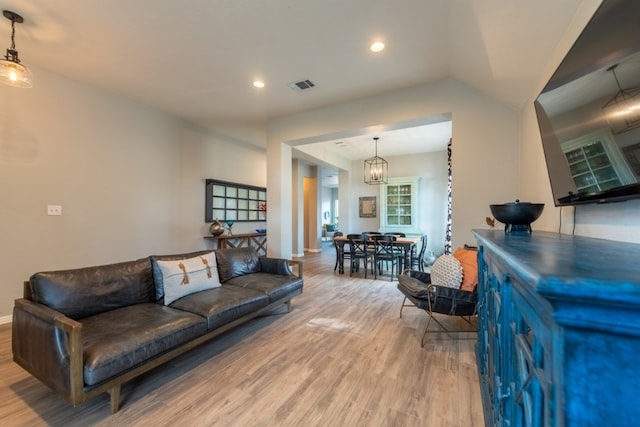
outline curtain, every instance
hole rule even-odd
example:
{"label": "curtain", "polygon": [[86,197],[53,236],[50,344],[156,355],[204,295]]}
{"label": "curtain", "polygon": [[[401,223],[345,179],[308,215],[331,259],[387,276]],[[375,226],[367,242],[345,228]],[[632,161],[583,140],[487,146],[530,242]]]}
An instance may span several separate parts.
{"label": "curtain", "polygon": [[452,139],[450,139],[447,146],[448,164],[448,172],[447,195],[447,215],[446,230],[444,246],[444,253],[448,255],[452,254],[452,245],[451,241],[452,227],[451,223],[452,221],[452,212],[451,214],[452,206]]}

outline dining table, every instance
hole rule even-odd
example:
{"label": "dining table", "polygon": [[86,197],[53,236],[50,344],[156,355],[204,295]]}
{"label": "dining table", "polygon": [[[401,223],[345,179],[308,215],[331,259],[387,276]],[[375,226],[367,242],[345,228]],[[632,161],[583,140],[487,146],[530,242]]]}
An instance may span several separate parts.
{"label": "dining table", "polygon": [[[411,254],[413,249],[420,240],[419,236],[414,237],[409,236],[405,237],[397,237],[393,244],[402,250],[403,255],[399,260],[399,271],[404,271],[404,269],[411,265]],[[348,236],[335,236],[333,240],[336,246],[338,261],[338,270],[339,274],[344,274],[344,247],[349,241]],[[374,243],[372,239],[370,243]]]}

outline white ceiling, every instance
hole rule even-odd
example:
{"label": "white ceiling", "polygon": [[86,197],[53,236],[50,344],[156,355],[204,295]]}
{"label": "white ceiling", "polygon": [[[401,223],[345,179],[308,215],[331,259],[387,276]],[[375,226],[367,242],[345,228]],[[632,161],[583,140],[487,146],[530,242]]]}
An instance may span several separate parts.
{"label": "white ceiling", "polygon": [[[0,7],[22,14],[26,22],[16,27],[16,45],[23,63],[122,94],[202,125],[213,126],[218,123],[263,123],[270,118],[356,99],[447,77],[456,78],[511,105],[520,107],[529,98],[552,51],[574,15],[581,0],[328,0],[203,0],[175,1],[134,0],[0,0]],[[293,92],[287,84],[301,79],[311,79],[317,86],[309,91]],[[10,45],[10,22],[2,18],[0,27],[0,48]],[[367,49],[375,39],[383,39],[387,48],[377,56]],[[250,85],[255,78],[263,78],[267,86],[260,91]]]}
{"label": "white ceiling", "polygon": [[[23,63],[33,68],[36,89],[39,68],[125,96],[205,127],[262,126],[271,118],[327,106],[445,78],[454,78],[508,104],[519,108],[531,97],[550,56],[583,0],[239,0],[191,0],[187,1],[121,0],[0,0],[0,7],[22,14],[26,22],[16,25],[16,45]],[[414,141],[432,138],[414,135],[416,129],[405,131],[403,142],[395,142],[391,135],[380,135],[379,152],[384,153],[391,144],[405,151]],[[9,47],[10,21],[2,19],[0,26],[0,48]],[[309,78],[317,87],[301,92],[293,91],[288,84]],[[387,49],[376,55],[367,49],[373,40],[384,40]],[[343,151],[348,156],[358,156],[352,147],[363,141],[351,141]],[[266,87],[258,91],[251,83],[257,78],[265,80]]]}
{"label": "white ceiling", "polygon": [[[452,124],[451,119],[434,123],[403,127],[391,130],[372,132],[371,136],[367,135],[336,139],[325,140],[305,145],[305,149],[315,145],[321,146],[324,153],[329,152],[350,160],[364,160],[375,155],[388,159],[394,156],[408,155],[445,150],[452,135]],[[338,187],[338,175],[337,168],[325,166],[320,167],[321,185],[325,187]],[[293,158],[301,158],[308,161],[309,157],[299,152],[294,147]],[[379,138],[377,142],[377,151],[374,136]]]}
{"label": "white ceiling", "polygon": [[[387,157],[445,150],[452,133],[452,121],[445,121],[439,123],[405,128],[374,133],[379,139],[377,143],[377,155],[381,157]],[[361,136],[323,141],[314,144],[321,144],[326,151],[332,152],[350,160],[362,160],[375,156],[376,146],[373,136]],[[310,143],[304,147],[315,145]]]}

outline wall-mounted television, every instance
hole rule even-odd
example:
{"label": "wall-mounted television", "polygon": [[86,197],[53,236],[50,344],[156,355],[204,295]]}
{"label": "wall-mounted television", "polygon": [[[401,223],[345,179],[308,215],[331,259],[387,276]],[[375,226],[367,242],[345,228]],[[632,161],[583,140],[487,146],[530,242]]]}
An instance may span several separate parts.
{"label": "wall-mounted television", "polygon": [[536,100],[535,105],[555,206],[620,201],[640,197],[640,0],[604,0]]}

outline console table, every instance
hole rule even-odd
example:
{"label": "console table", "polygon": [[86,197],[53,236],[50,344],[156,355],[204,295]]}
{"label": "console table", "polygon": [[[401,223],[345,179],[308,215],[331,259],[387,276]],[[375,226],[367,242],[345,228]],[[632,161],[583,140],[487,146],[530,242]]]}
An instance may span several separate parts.
{"label": "console table", "polygon": [[640,420],[638,359],[640,355],[640,245],[545,232],[515,233],[493,230],[477,230],[479,275],[478,294],[478,339],[476,354],[487,426],[552,426],[556,427],[615,426],[637,426]]}
{"label": "console table", "polygon": [[260,256],[266,256],[267,250],[267,237],[266,233],[246,233],[244,234],[234,234],[230,235],[226,234],[218,236],[205,236],[205,239],[212,240],[217,242],[217,248],[220,249],[226,248],[251,247],[255,248]]}

